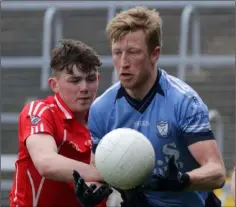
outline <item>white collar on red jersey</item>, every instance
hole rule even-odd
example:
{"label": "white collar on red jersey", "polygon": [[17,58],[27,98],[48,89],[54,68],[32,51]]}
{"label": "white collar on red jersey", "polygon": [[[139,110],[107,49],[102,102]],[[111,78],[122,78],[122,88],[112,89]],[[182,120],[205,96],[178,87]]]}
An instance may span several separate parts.
{"label": "white collar on red jersey", "polygon": [[55,100],[57,105],[61,111],[63,115],[63,118],[66,119],[73,119],[75,115],[74,114],[74,113],[70,111],[70,110],[61,98],[59,94],[57,92],[54,97]]}

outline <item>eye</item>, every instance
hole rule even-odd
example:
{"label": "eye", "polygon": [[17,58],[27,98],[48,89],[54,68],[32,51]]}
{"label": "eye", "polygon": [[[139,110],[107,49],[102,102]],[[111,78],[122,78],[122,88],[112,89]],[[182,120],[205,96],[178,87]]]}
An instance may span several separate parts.
{"label": "eye", "polygon": [[73,80],[69,82],[76,83],[77,83],[81,80],[76,79],[78,80]]}
{"label": "eye", "polygon": [[89,76],[87,79],[87,81],[92,82],[96,81],[97,77],[95,76]]}
{"label": "eye", "polygon": [[121,51],[115,50],[117,51],[113,51],[113,55],[120,55],[121,53]]}
{"label": "eye", "polygon": [[76,84],[80,82],[81,80],[81,78],[72,78],[74,79],[70,79],[69,82],[72,83]]}
{"label": "eye", "polygon": [[138,54],[140,52],[137,50],[130,50],[129,53],[132,54]]}

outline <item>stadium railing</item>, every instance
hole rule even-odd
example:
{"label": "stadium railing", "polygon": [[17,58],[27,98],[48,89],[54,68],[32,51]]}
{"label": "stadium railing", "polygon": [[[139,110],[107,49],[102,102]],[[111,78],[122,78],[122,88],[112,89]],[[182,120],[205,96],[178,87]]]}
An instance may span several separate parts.
{"label": "stadium railing", "polygon": [[[1,62],[2,68],[26,68],[34,67],[41,68],[41,90],[47,90],[48,88],[47,80],[49,76],[49,65],[52,36],[53,20],[55,17],[55,33],[54,40],[56,42],[63,37],[63,27],[60,14],[63,10],[100,9],[107,9],[107,22],[115,15],[116,9],[124,9],[135,6],[140,5],[161,9],[182,9],[179,47],[179,54],[175,55],[162,55],[159,61],[159,66],[177,66],[178,70],[178,77],[183,80],[185,80],[185,74],[186,66],[189,65],[193,66],[195,70],[199,70],[200,66],[217,68],[228,65],[234,65],[235,60],[235,56],[228,56],[220,55],[216,56],[208,55],[200,55],[200,20],[197,11],[198,9],[209,8],[223,8],[234,9],[234,1],[141,1],[143,2],[137,1],[8,1],[3,1],[1,5],[2,11],[10,11],[45,10],[43,25],[42,56],[38,57],[2,57]],[[190,56],[187,55],[190,20],[193,17],[192,31],[193,29],[192,36],[193,54]],[[102,56],[103,67],[112,67],[112,60],[111,56]],[[114,73],[112,82],[115,82],[117,78]]]}

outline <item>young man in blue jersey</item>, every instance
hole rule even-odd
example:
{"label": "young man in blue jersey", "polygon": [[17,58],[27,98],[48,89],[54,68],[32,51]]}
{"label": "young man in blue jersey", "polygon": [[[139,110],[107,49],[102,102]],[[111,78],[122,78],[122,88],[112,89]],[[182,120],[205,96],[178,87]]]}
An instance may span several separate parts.
{"label": "young man in blue jersey", "polygon": [[118,13],[108,25],[106,30],[111,44],[112,55],[114,64],[120,81],[111,87],[95,100],[90,110],[88,123],[94,143],[94,150],[95,152],[96,146],[105,134],[116,128],[127,127],[135,129],[144,134],[150,141],[155,149],[156,163],[152,178],[145,183],[144,186],[122,193],[124,201],[122,206],[131,207],[139,206],[146,207],[162,206],[165,207],[193,207],[216,206],[217,200],[212,192],[213,189],[220,188],[225,184],[225,169],[222,158],[210,126],[208,113],[208,109],[197,93],[189,86],[180,80],[170,75],[161,69],[157,69],[157,64],[160,54],[162,41],[161,18],[157,12],[143,7],[137,7]]}

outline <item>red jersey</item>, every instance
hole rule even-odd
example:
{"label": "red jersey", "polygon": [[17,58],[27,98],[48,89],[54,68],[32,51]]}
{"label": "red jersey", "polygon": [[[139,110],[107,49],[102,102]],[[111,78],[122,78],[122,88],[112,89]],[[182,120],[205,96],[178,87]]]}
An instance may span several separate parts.
{"label": "red jersey", "polygon": [[26,146],[26,140],[30,135],[38,133],[45,133],[49,134],[54,138],[58,148],[58,153],[66,157],[86,163],[90,163],[91,155],[91,138],[88,129],[79,123],[75,118],[75,116],[64,103],[57,93],[54,97],[50,96],[43,100],[34,101],[26,105],[20,114],[19,121],[19,149],[18,158],[15,165],[15,172],[13,185],[10,194],[10,206],[13,207],[37,207],[76,207],[80,206],[75,195],[73,182],[63,182],[46,179],[39,174],[32,161]]}

